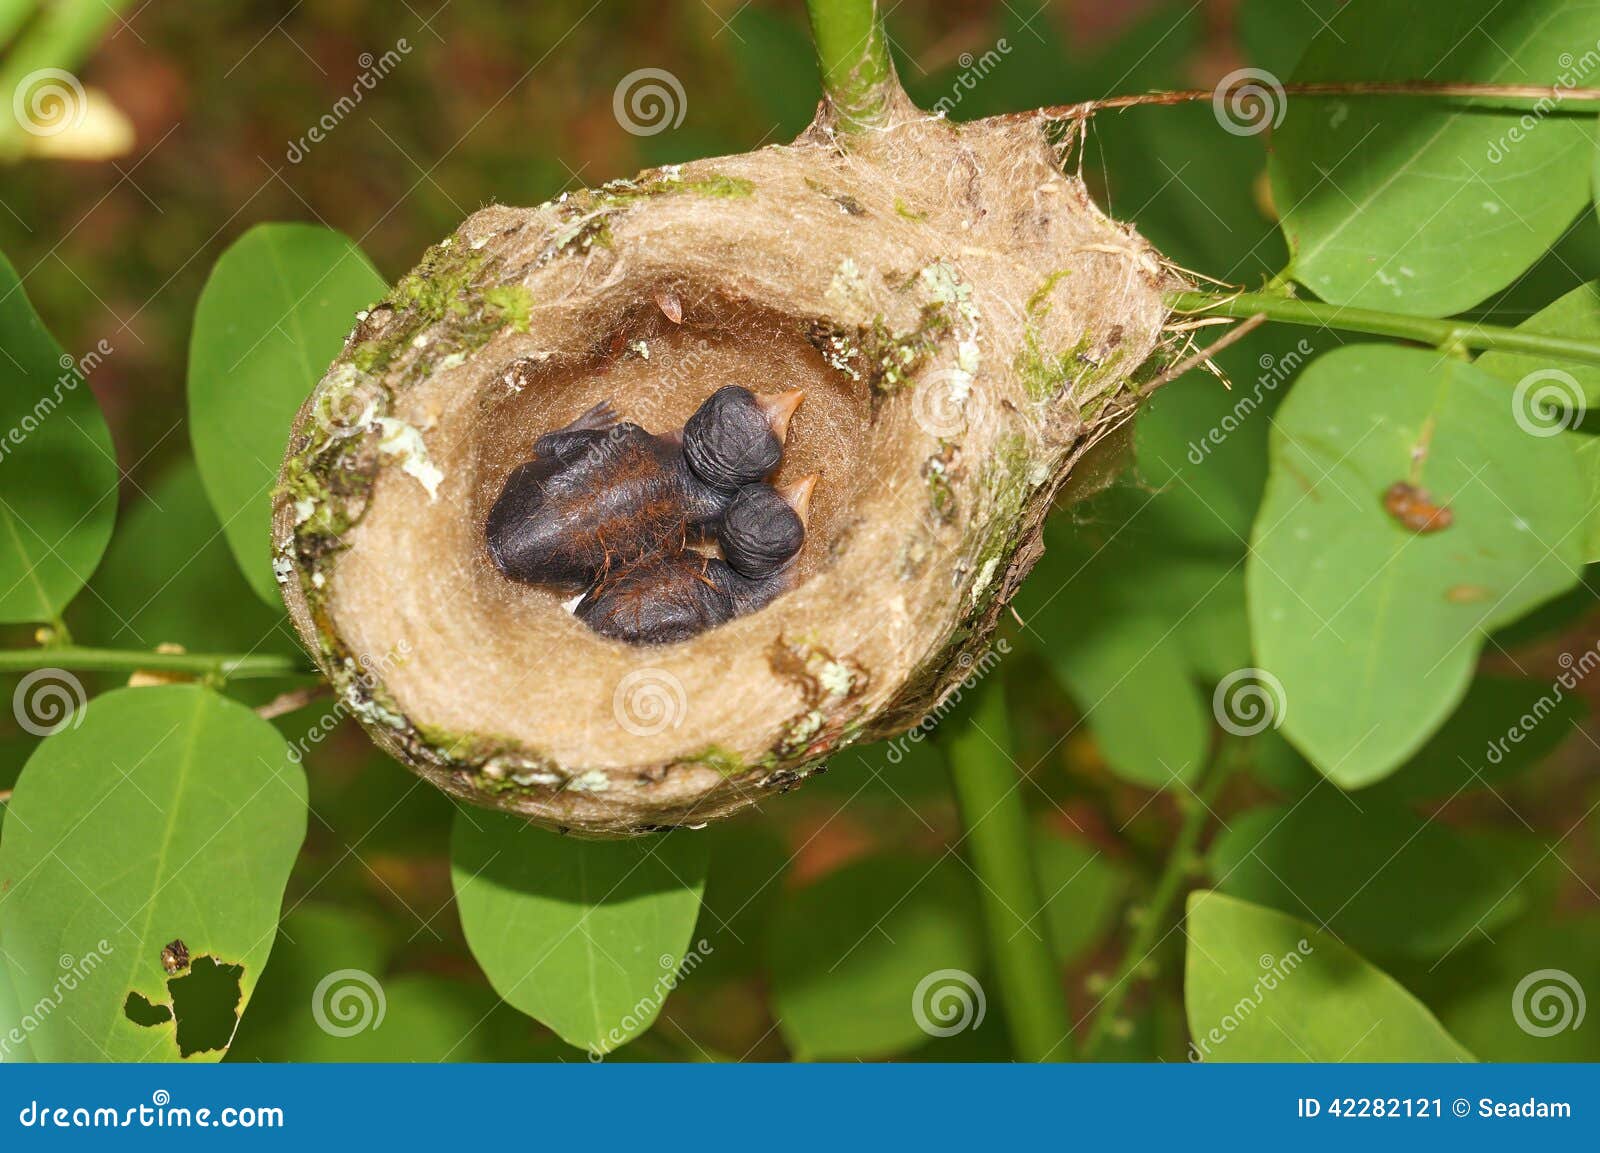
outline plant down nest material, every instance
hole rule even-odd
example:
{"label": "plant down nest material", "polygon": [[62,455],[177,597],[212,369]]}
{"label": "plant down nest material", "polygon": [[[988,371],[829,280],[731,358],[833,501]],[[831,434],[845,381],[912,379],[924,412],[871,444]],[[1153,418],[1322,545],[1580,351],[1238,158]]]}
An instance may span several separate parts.
{"label": "plant down nest material", "polygon": [[[1041,521],[1088,450],[1126,422],[1165,341],[1163,293],[1183,285],[1142,238],[1097,210],[1041,119],[951,124],[898,101],[884,126],[840,141],[827,106],[794,144],[659,169],[531,208],[489,207],[471,217],[362,318],[297,419],[275,503],[275,557],[292,618],[308,648],[378,744],[450,794],[567,831],[608,837],[707,822],[793,787],[847,745],[893,736],[917,723],[973,671],[1004,607],[1039,554]],[[763,610],[676,645],[637,648],[599,636],[571,617],[557,593],[505,580],[486,555],[483,521],[508,472],[529,456],[533,442],[603,399],[652,432],[678,427],[710,392],[729,383],[766,393],[800,386],[807,398],[791,425],[779,482],[820,473],[797,587]]]}

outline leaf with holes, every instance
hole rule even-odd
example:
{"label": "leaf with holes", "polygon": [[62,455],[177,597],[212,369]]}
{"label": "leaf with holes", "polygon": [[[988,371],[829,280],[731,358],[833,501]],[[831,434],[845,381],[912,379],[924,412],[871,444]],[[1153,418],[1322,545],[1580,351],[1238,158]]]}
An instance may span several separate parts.
{"label": "leaf with holes", "polygon": [[235,556],[255,592],[272,608],[282,607],[271,565],[271,495],[295,414],[341,346],[359,311],[380,297],[387,286],[357,246],[341,234],[324,228],[295,224],[271,224],[254,227],[219,257],[197,305],[189,355],[188,406],[194,451],[205,487]]}
{"label": "leaf with holes", "polygon": [[[1468,309],[1515,279],[1549,249],[1588,202],[1594,119],[1551,104],[1532,110],[1427,97],[1292,97],[1273,139],[1272,190],[1291,249],[1293,277],[1328,302],[1442,317]],[[1290,78],[1296,82],[1404,81],[1430,79],[1492,84],[1555,85],[1570,74],[1574,58],[1590,52],[1600,36],[1600,2],[1520,3],[1480,0],[1398,6],[1385,0],[1350,0],[1314,39]]]}
{"label": "leaf with holes", "polygon": [[56,343],[29,302],[15,269],[0,255],[0,622],[52,621],[86,583],[107,547],[115,520],[119,474],[106,421],[77,364]]}
{"label": "leaf with holes", "polygon": [[688,831],[628,840],[602,841],[567,839],[536,828],[512,815],[460,811],[456,817],[451,844],[453,885],[467,943],[497,992],[510,1004],[546,1025],[571,1045],[599,1054],[612,1052],[650,1027],[672,989],[690,968],[686,961],[703,894],[709,854],[707,840]]}
{"label": "leaf with holes", "polygon": [[1185,1001],[1191,1039],[1190,1058],[1217,1061],[1471,1061],[1473,1056],[1450,1036],[1427,1008],[1394,980],[1334,938],[1282,913],[1213,892],[1196,892],[1189,898],[1186,930]]}
{"label": "leaf with holes", "polygon": [[1280,679],[1287,701],[1281,731],[1335,783],[1352,789],[1386,777],[1423,744],[1466,693],[1485,632],[1509,622],[1576,583],[1587,503],[1574,454],[1562,438],[1527,432],[1514,416],[1512,390],[1473,365],[1422,350],[1372,345],[1343,349],[1314,361],[1286,400],[1274,425],[1268,486],[1254,528],[1246,581],[1256,663]]}
{"label": "leaf with holes", "polygon": [[60,1003],[30,1036],[35,1054],[45,1061],[217,1059],[228,1045],[237,1016],[248,1003],[272,947],[285,885],[306,830],[307,795],[304,775],[276,730],[245,707],[197,685],[119,689],[92,700],[69,726],[42,742],[19,778],[0,838],[0,892],[6,892],[0,942],[20,1003],[32,1005],[50,997]]}

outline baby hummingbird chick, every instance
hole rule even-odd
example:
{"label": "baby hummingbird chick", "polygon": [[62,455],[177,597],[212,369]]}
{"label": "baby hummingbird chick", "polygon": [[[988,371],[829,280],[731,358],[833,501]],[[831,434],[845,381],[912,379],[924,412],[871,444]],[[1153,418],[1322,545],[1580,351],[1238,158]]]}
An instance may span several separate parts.
{"label": "baby hummingbird chick", "polygon": [[654,436],[635,423],[620,421],[609,402],[596,405],[566,427],[541,437],[534,445],[534,458],[511,471],[485,523],[485,538],[490,557],[503,575],[515,580],[576,591],[663,548],[669,548],[686,532],[698,538],[717,524],[738,490],[771,474],[779,464],[790,418],[804,397],[799,390],[763,397],[737,386],[725,386],[706,400],[679,432]]}
{"label": "baby hummingbird chick", "polygon": [[708,557],[684,547],[643,559],[592,587],[576,607],[575,615],[603,635],[634,644],[665,644],[684,640],[766,605],[793,585],[795,559],[803,545],[810,498],[818,478],[813,475],[781,490],[766,484],[746,485],[731,501],[716,535],[726,559]]}

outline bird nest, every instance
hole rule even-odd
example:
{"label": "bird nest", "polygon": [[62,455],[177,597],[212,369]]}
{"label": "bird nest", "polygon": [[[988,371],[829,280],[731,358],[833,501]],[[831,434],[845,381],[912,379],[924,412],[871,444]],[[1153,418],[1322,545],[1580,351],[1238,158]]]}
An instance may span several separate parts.
{"label": "bird nest", "polygon": [[[451,794],[572,832],[613,836],[710,821],[797,784],[845,745],[892,736],[917,723],[975,667],[1003,608],[1040,552],[1040,524],[1076,461],[1133,412],[1137,376],[1161,348],[1173,275],[1140,236],[1102,214],[1061,162],[1045,123],[1011,120],[954,125],[900,103],[887,125],[840,144],[827,112],[794,144],[655,170],[528,209],[494,206],[475,213],[362,319],[297,419],[276,498],[275,556],[292,618],[310,651],[380,746]],[[486,554],[483,523],[509,472],[528,458],[533,441],[603,400],[651,432],[677,428],[711,392],[730,383],[760,392],[804,388],[777,481],[820,473],[795,587],[766,608],[678,644],[639,648],[597,635],[572,617],[559,593],[505,579]]]}

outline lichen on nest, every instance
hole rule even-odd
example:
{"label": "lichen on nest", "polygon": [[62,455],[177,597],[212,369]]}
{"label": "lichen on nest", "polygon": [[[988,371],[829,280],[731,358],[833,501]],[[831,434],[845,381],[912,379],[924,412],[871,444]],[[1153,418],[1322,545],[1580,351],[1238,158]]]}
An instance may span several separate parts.
{"label": "lichen on nest", "polygon": [[[931,711],[980,655],[1003,607],[1038,554],[1039,525],[1078,460],[1133,413],[1133,374],[1164,351],[1165,293],[1178,281],[1141,237],[1098,212],[1040,124],[1013,120],[952,125],[899,102],[884,125],[840,145],[828,110],[793,144],[657,170],[527,209],[492,207],[475,214],[363,318],[297,421],[276,503],[275,547],[293,620],[321,665],[367,703],[360,716],[380,745],[453,795],[586,835],[620,835],[707,821],[799,783],[845,745],[895,735]],[[648,429],[674,428],[717,386],[807,389],[786,453],[784,478],[822,472],[798,586],[766,608],[684,643],[641,651],[588,633],[549,592],[505,581],[483,555],[482,518],[500,483],[536,440],[602,398]]]}

